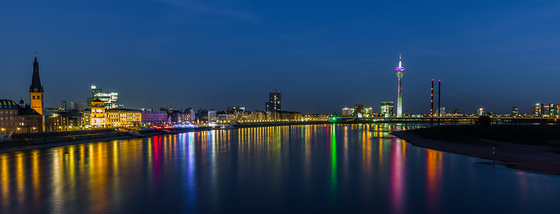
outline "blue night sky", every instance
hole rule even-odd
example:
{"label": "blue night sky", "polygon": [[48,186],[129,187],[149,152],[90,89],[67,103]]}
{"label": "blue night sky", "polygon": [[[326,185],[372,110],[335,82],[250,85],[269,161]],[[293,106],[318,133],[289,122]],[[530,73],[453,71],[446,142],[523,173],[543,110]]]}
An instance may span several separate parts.
{"label": "blue night sky", "polygon": [[[397,78],[393,70],[398,64],[398,54],[403,53],[403,66],[407,69],[403,79],[404,112],[426,110],[429,102],[429,85],[432,78],[441,79],[446,84],[494,107],[496,111],[509,112],[512,106],[519,106],[522,113],[528,113],[535,103],[560,103],[560,94],[557,89],[560,76],[560,1],[350,1],[241,1],[225,0],[203,1],[156,0],[86,1],[35,1],[19,0],[0,2],[0,60],[0,98],[18,100],[22,96],[29,101],[28,90],[32,73],[33,51],[37,49],[46,106],[55,106],[58,100],[84,102],[91,93],[89,87],[94,84],[106,91],[119,91],[119,102],[130,108],[171,106],[175,109],[194,108],[224,109],[228,106],[245,106],[250,110],[263,109],[269,92],[278,89],[283,93],[284,109],[306,113],[325,113],[340,112],[342,107],[362,103],[378,112],[381,101],[396,100]],[[455,95],[442,90],[442,105],[472,113],[476,110],[446,101],[445,96]],[[460,101],[468,102],[473,107],[489,107],[455,96]],[[419,103],[427,107],[410,106],[410,101],[422,96]]]}

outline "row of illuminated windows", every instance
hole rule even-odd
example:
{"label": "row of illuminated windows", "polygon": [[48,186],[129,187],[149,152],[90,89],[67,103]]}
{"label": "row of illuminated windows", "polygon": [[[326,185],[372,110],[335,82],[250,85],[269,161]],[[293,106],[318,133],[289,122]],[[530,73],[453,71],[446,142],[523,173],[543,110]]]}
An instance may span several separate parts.
{"label": "row of illuminated windows", "polygon": [[128,122],[126,121],[135,122],[140,122],[140,120],[138,119],[127,120],[125,119],[122,120],[118,119],[110,119],[109,122]]}
{"label": "row of illuminated windows", "polygon": [[10,115],[14,115],[17,113],[14,111],[0,111],[0,115],[5,115],[3,114]]}
{"label": "row of illuminated windows", "polygon": [[[28,120],[27,123],[27,125],[37,125],[38,123],[38,121],[36,120]],[[24,121],[19,123],[21,125],[19,126],[24,126],[26,125],[24,120],[23,119],[20,121]]]}
{"label": "row of illuminated windows", "polygon": [[0,123],[0,126],[5,127],[10,127],[15,125],[15,123]]}
{"label": "row of illuminated windows", "polygon": [[107,117],[141,117],[140,115],[132,114],[118,114],[120,115],[112,114],[108,114]]}
{"label": "row of illuminated windows", "polygon": [[0,109],[16,109],[11,107],[14,105],[0,105]]}
{"label": "row of illuminated windows", "polygon": [[0,121],[7,120],[5,121],[11,120],[15,120],[15,118],[13,117],[0,117]]}
{"label": "row of illuminated windows", "polygon": [[104,111],[104,109],[96,109],[92,110],[92,113],[103,113]]}
{"label": "row of illuminated windows", "polygon": [[[130,114],[131,115],[123,114],[118,115],[116,114],[103,114],[103,117],[116,118],[114,117],[124,118],[131,117],[135,118],[136,117],[140,118],[141,116],[142,115]],[[96,115],[94,116],[99,117],[99,115]]]}

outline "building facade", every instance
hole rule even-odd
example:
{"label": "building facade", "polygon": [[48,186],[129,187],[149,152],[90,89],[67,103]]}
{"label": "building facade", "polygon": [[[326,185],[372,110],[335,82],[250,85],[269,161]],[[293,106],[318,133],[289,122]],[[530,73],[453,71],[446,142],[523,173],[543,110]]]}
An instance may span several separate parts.
{"label": "building facade", "polygon": [[18,106],[14,101],[4,99],[0,100],[0,134],[17,133],[23,133],[42,132],[42,116],[28,105],[24,104],[23,97]]}
{"label": "building facade", "polygon": [[0,101],[0,133],[4,134],[17,131],[18,124],[17,123],[18,107],[16,103],[14,101],[10,100],[3,99],[1,100]]}
{"label": "building facade", "polygon": [[269,101],[265,103],[265,110],[271,112],[278,111],[282,111],[282,94],[277,89],[274,91],[269,93]]}
{"label": "building facade", "polygon": [[515,106],[516,107],[512,107],[512,115],[511,116],[515,117],[519,116],[519,108]]}
{"label": "building facade", "polygon": [[193,123],[194,118],[193,118],[191,113],[184,112],[177,110],[169,110],[168,113],[168,123],[171,124],[184,124]]}
{"label": "building facade", "polygon": [[383,101],[381,102],[380,113],[385,117],[389,117],[393,115],[393,109],[394,105],[393,101]]}
{"label": "building facade", "polygon": [[364,104],[355,104],[354,107],[353,116],[360,117],[362,117],[364,114]]}
{"label": "building facade", "polygon": [[105,122],[106,122],[105,126],[109,128],[122,127],[142,126],[142,115],[141,111],[128,109],[109,109],[105,111]]}
{"label": "building facade", "polygon": [[533,117],[542,117],[542,113],[543,105],[539,103],[536,104],[536,105],[532,107],[531,113]]}
{"label": "building facade", "polygon": [[168,115],[166,111],[149,111],[145,110],[147,111],[141,111],[141,117],[143,126],[144,125],[162,125],[167,124],[168,120]]}
{"label": "building facade", "polygon": [[21,133],[29,133],[42,132],[43,130],[43,116],[34,110],[28,105],[26,105],[24,100],[22,96],[18,110],[18,124],[19,128],[18,132]]}
{"label": "building facade", "polygon": [[96,99],[91,102],[91,111],[90,115],[89,113],[91,126],[95,128],[102,128],[106,127],[106,123],[105,112],[106,111],[104,102],[98,99]]}
{"label": "building facade", "polygon": [[269,116],[267,118],[268,120],[275,121],[302,121],[303,119],[303,117],[301,113],[299,112],[279,111],[275,111],[277,112],[270,112]]}
{"label": "building facade", "polygon": [[354,108],[350,108],[346,107],[342,109],[342,114],[340,115],[345,116],[352,116],[354,112]]}
{"label": "building facade", "polygon": [[217,111],[212,109],[211,109],[207,111],[207,123],[210,124],[216,123],[218,119],[217,116]]}

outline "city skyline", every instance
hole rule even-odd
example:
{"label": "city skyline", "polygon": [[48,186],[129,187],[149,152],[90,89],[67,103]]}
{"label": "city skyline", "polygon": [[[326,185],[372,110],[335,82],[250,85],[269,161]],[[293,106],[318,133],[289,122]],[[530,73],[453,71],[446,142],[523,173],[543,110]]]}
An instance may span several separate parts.
{"label": "city skyline", "polygon": [[[511,113],[499,107],[489,104],[485,100],[480,100],[454,88],[450,87],[452,96],[458,96],[448,103],[453,103],[448,110],[453,110],[469,114],[474,109],[479,115],[482,110],[488,111],[488,106],[492,114],[507,114]],[[53,108],[54,106],[43,106],[43,88],[40,82],[38,72],[39,68],[37,58],[37,49],[35,51],[32,80],[29,91],[31,94],[29,98],[31,102],[31,107],[38,111],[41,114],[43,107],[48,108]],[[397,109],[394,115],[398,117],[405,115],[430,115],[425,111],[420,111],[416,110],[426,107],[423,99],[418,100],[418,98],[424,97],[421,92],[419,97],[416,90],[415,105],[420,101],[420,108],[417,106],[409,111],[402,112],[401,79],[405,69],[402,65],[401,58],[401,54],[399,54],[399,60],[398,67],[396,67],[396,72],[398,79]],[[95,86],[93,83],[90,87],[92,97],[87,97],[85,103],[81,103],[77,101],[72,100],[71,103],[80,104],[84,106],[89,106],[93,99],[97,97],[104,100],[107,109],[116,108],[123,108],[125,105],[117,105],[118,93],[114,92],[106,93],[102,93],[102,89]],[[281,111],[281,93],[276,89],[269,93],[269,102],[264,103],[266,104],[264,111]],[[535,111],[535,106],[545,106],[541,103],[537,103],[530,107],[530,114],[534,115]],[[437,92],[438,94],[436,99],[439,103],[441,86],[441,80],[439,80],[437,84],[438,87]],[[173,106],[165,105],[167,106],[153,107],[147,107],[150,109],[155,109],[162,108],[169,109]],[[60,107],[62,102],[66,104],[67,100],[58,100],[56,103],[56,107]],[[519,106],[514,106],[511,108],[516,108],[516,114],[528,114],[524,112],[519,112]],[[380,112],[373,111],[373,112],[383,114],[383,101],[380,106],[381,110]],[[434,91],[434,79],[432,79],[432,85],[431,90]],[[440,107],[445,113],[446,104]],[[482,103],[480,108],[472,106],[476,106],[478,102]],[[550,103],[552,109],[556,108],[554,103]],[[136,109],[147,109],[143,107],[132,107]],[[343,114],[345,107],[342,112],[333,112],[336,114]],[[468,99],[465,102],[457,101],[461,99]],[[456,105],[461,105],[462,108],[456,108]],[[21,101],[25,101],[25,97],[21,97]],[[445,100],[453,97],[444,97],[443,99]],[[227,105],[228,109],[234,105]],[[466,112],[464,106],[468,106]],[[363,104],[354,104],[357,105],[361,105],[363,108]],[[38,92],[40,96],[35,96]],[[109,99],[115,99],[113,100],[109,102]],[[206,108],[209,109],[216,109],[214,108]],[[255,110],[262,110],[260,109],[252,109]],[[449,89],[443,89],[447,91]],[[35,100],[36,98],[41,100]],[[188,108],[193,108],[189,106]],[[315,112],[310,114],[315,114]]]}
{"label": "city skyline", "polygon": [[[411,71],[404,80],[403,96],[434,78],[503,109],[520,106],[520,113],[529,113],[534,103],[559,103],[553,86],[560,67],[554,60],[560,55],[555,41],[560,31],[549,26],[560,18],[554,13],[560,4],[545,2],[536,3],[513,2],[503,5],[496,3],[482,5],[479,1],[441,5],[436,9],[429,9],[430,2],[425,5],[384,3],[375,9],[369,2],[333,9],[330,2],[308,14],[313,5],[302,4],[300,9],[289,8],[289,3],[272,10],[262,3],[248,2],[240,5],[196,2],[185,4],[174,1],[149,1],[132,4],[124,2],[112,4],[105,8],[103,2],[58,4],[34,3],[28,9],[25,2],[10,2],[0,17],[10,22],[1,23],[7,32],[0,35],[1,40],[10,41],[0,53],[2,76],[9,81],[0,86],[3,98],[17,100],[22,96],[29,102],[26,92],[29,84],[33,51],[38,48],[38,59],[41,64],[41,81],[45,89],[45,106],[54,107],[59,100],[85,102],[92,84],[100,85],[108,91],[117,91],[121,96],[118,101],[128,106],[157,108],[165,106],[224,109],[228,106],[245,106],[249,109],[261,109],[269,91],[278,88],[285,96],[283,109],[305,113],[330,113],[358,103],[378,109],[380,101],[396,100],[394,74],[395,54],[405,53],[407,68]],[[420,12],[412,10],[416,6],[433,17],[423,16],[418,20],[411,19]],[[393,14],[400,10],[410,12],[391,20]],[[108,17],[97,17],[94,9],[103,10]],[[452,9],[462,5],[464,9],[454,14]],[[338,19],[326,18],[336,11]],[[120,11],[130,4],[130,11]],[[390,34],[402,29],[403,34]],[[390,36],[379,34],[386,31]],[[467,112],[475,109],[461,109]]]}

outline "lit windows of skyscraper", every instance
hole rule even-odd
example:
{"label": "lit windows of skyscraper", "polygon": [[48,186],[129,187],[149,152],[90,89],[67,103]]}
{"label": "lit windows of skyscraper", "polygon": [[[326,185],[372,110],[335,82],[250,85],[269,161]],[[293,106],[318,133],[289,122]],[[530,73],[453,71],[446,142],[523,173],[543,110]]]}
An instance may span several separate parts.
{"label": "lit windows of skyscraper", "polygon": [[549,103],[549,116],[551,117],[555,117],[555,119],[558,115],[558,105],[553,104],[552,102],[550,105]]}
{"label": "lit windows of skyscraper", "polygon": [[536,104],[536,105],[532,107],[532,111],[531,112],[533,117],[541,117],[542,115],[542,105],[539,103]]}
{"label": "lit windows of skyscraper", "polygon": [[352,116],[354,112],[354,110],[355,109],[346,107],[342,109],[342,116]]}
{"label": "lit windows of skyscraper", "polygon": [[381,103],[381,114],[386,117],[392,116],[393,114],[393,101],[384,101],[382,102]]}
{"label": "lit windows of skyscraper", "polygon": [[355,104],[354,107],[354,116],[360,117],[361,118],[363,116],[364,112],[364,105],[362,104]]}
{"label": "lit windows of skyscraper", "polygon": [[269,93],[269,101],[265,103],[265,110],[270,112],[281,111],[282,111],[282,94],[277,89],[274,91]]}
{"label": "lit windows of skyscraper", "polygon": [[114,92],[104,93],[101,88],[99,88],[94,85],[91,86],[92,93],[92,97],[88,99],[88,104],[90,104],[92,100],[98,99],[104,102],[105,104],[105,108],[108,109],[118,108],[119,107],[118,102],[118,93]]}
{"label": "lit windows of skyscraper", "polygon": [[550,107],[549,105],[543,105],[545,106],[541,106],[543,107],[542,110],[543,117],[549,117],[550,113],[549,109],[550,110],[549,106]]}
{"label": "lit windows of skyscraper", "polygon": [[513,117],[517,117],[519,114],[519,108],[517,107],[512,107],[512,115]]}
{"label": "lit windows of skyscraper", "polygon": [[63,100],[61,100],[57,102],[58,110],[62,111],[66,111],[67,109],[67,102]]}
{"label": "lit windows of skyscraper", "polygon": [[436,115],[445,116],[446,112],[445,107],[441,107],[436,110]]}
{"label": "lit windows of skyscraper", "polygon": [[366,107],[363,109],[363,113],[367,116],[370,117],[368,116],[372,116],[369,114],[373,114],[373,108],[371,107]]}

